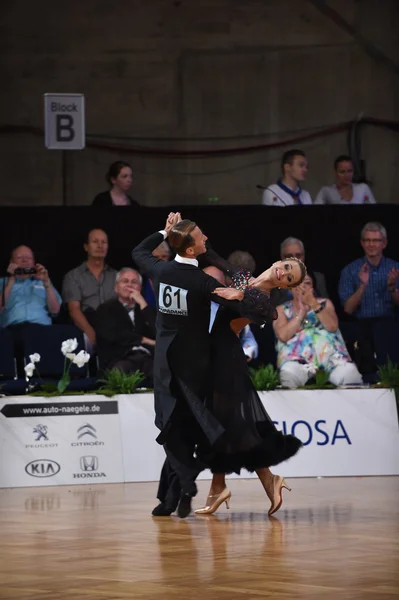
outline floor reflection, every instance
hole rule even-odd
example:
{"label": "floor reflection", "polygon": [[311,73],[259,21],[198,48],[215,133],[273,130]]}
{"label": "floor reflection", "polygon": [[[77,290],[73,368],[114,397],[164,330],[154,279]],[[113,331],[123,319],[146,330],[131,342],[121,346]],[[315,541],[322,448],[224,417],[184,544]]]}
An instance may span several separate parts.
{"label": "floor reflection", "polygon": [[53,510],[57,510],[61,508],[61,497],[59,493],[52,493],[50,494],[46,493],[46,495],[40,494],[35,494],[26,498],[24,503],[24,507],[25,511],[30,512],[48,512]]}
{"label": "floor reflection", "polygon": [[99,500],[104,498],[107,492],[107,489],[91,489],[85,490],[79,489],[81,490],[73,490],[72,494],[74,498],[78,499],[79,503],[79,507],[85,509],[96,509],[100,506]]}
{"label": "floor reflection", "polygon": [[91,510],[99,508],[102,503],[100,502],[105,496],[107,492],[106,489],[89,489],[85,490],[79,489],[73,489],[67,497],[65,494],[65,489],[58,491],[41,490],[36,488],[24,500],[24,508],[26,512],[48,512],[56,510],[63,509],[70,507],[70,499],[72,499],[77,509],[86,509]]}
{"label": "floor reflection", "polygon": [[229,515],[224,516],[210,515],[209,517],[203,516],[202,519],[209,518],[227,519],[234,523],[245,522],[243,523],[260,522],[273,522],[274,519],[285,523],[294,522],[325,524],[331,523],[340,524],[348,524],[353,518],[353,505],[349,503],[347,504],[338,504],[321,506],[317,508],[289,509],[282,509],[275,514],[274,517],[269,517],[266,512],[233,512]]}
{"label": "floor reflection", "polygon": [[[285,523],[274,517],[263,516],[258,513],[239,513],[228,515],[224,514],[190,518],[182,521],[174,517],[153,519],[158,533],[158,546],[162,577],[169,582],[173,571],[179,563],[183,572],[189,571],[192,583],[205,582],[209,583],[227,579],[241,570],[255,571],[259,569],[270,568],[270,556],[274,563],[278,562],[280,571],[284,570],[288,578],[297,577],[295,569],[284,564],[286,554]],[[264,527],[252,526],[252,522],[256,523],[264,520]]]}

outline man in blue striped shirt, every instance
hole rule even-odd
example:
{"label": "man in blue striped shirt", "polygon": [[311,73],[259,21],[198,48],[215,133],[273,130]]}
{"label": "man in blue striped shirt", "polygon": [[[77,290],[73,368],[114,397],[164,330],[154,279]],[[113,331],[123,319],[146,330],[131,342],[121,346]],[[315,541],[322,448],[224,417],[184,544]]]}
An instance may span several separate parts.
{"label": "man in blue striped shirt", "polygon": [[339,284],[339,294],[341,302],[346,313],[353,315],[371,331],[370,326],[374,331],[378,322],[378,329],[379,337],[386,338],[385,351],[377,351],[377,360],[386,359],[387,352],[393,358],[398,352],[399,342],[392,337],[392,333],[395,329],[399,303],[399,263],[382,255],[387,243],[387,230],[378,222],[369,222],[363,228],[361,234],[361,244],[366,255],[354,261],[348,265],[342,270]]}

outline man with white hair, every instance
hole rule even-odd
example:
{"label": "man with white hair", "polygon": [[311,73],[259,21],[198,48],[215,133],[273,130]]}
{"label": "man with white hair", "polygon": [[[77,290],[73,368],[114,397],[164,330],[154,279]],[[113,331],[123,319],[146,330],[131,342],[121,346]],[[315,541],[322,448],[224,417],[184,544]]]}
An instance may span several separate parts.
{"label": "man with white hair", "polygon": [[142,285],[142,277],[136,270],[129,268],[123,268],[117,273],[115,287],[116,297],[100,305],[96,311],[95,326],[100,370],[116,368],[126,373],[138,370],[152,381],[153,363],[153,349],[155,345],[155,312],[147,303],[141,293]]}
{"label": "man with white hair", "polygon": [[362,258],[357,259],[349,264],[342,270],[339,283],[339,294],[341,303],[346,313],[355,317],[359,324],[359,348],[361,359],[366,366],[368,371],[376,370],[377,365],[385,363],[389,357],[394,362],[399,360],[398,328],[399,284],[399,263],[392,259],[385,257],[383,252],[387,245],[387,232],[384,226],[378,222],[368,222],[361,231],[360,242],[365,254]]}

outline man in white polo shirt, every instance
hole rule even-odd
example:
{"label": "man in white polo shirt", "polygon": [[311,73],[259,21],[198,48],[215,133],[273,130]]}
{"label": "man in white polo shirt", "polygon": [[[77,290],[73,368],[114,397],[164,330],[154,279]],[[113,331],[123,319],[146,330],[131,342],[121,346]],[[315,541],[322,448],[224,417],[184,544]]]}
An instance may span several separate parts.
{"label": "man in white polo shirt", "polygon": [[306,205],[312,205],[312,200],[310,194],[299,186],[306,178],[308,167],[307,159],[305,153],[299,149],[292,149],[284,153],[281,164],[282,172],[282,177],[276,183],[269,186],[263,193],[262,204],[266,205],[277,206]]}

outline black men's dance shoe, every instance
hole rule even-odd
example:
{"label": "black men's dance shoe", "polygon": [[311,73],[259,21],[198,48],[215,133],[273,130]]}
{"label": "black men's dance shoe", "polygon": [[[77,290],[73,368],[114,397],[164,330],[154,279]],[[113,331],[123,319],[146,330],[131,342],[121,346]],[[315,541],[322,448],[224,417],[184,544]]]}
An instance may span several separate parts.
{"label": "black men's dance shoe", "polygon": [[182,494],[177,509],[177,513],[180,518],[185,518],[190,514],[191,510],[191,506],[192,496],[188,494]]}
{"label": "black men's dance shoe", "polygon": [[160,504],[153,509],[152,514],[154,516],[169,516],[177,509],[175,508],[177,507],[168,505],[167,503],[161,502]]}

